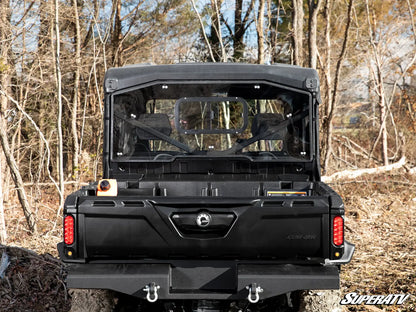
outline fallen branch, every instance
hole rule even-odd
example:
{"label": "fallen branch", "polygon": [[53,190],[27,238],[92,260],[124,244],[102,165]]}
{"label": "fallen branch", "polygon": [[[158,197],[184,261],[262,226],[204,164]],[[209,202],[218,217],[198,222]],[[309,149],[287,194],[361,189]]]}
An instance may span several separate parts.
{"label": "fallen branch", "polygon": [[[365,159],[369,159],[370,156],[365,149],[355,142],[349,138],[345,136],[341,135],[342,136],[338,136],[334,137],[334,141],[338,142],[339,143],[343,146],[349,149],[349,150],[353,155],[362,157]],[[379,162],[377,158],[373,156],[371,159],[377,162]],[[345,140],[345,142],[340,139],[338,138],[341,138]],[[354,145],[358,149],[353,148]]]}
{"label": "fallen branch", "polygon": [[347,170],[335,173],[330,176],[323,176],[321,180],[324,182],[328,183],[339,179],[352,179],[356,178],[365,174],[378,174],[401,168],[405,165],[406,161],[406,157],[404,156],[397,162],[386,166],[382,166],[374,168],[369,168],[353,170]]}
{"label": "fallen branch", "polygon": [[[55,186],[55,184],[51,182],[26,182],[22,184],[25,186],[31,187],[36,186]],[[72,181],[65,181],[64,184],[67,185],[76,185],[85,186],[90,184],[86,182]],[[11,185],[9,188],[13,188]]]}

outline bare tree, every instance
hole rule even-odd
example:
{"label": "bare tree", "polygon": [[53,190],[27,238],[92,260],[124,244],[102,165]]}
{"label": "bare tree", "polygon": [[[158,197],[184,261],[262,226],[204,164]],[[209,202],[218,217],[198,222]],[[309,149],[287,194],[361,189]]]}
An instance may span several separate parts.
{"label": "bare tree", "polygon": [[4,207],[3,190],[3,172],[2,174],[3,169],[3,165],[1,159],[0,161],[0,244],[1,244],[5,245],[7,241],[7,235],[5,219]]}
{"label": "bare tree", "polygon": [[265,60],[264,52],[265,48],[264,47],[264,17],[265,11],[264,13],[265,8],[266,0],[260,0],[259,5],[257,19],[256,27],[257,31],[258,51],[258,58],[257,63],[260,64],[264,64],[264,58]]}
{"label": "bare tree", "polygon": [[[0,83],[3,89],[4,85],[8,85],[8,78],[5,71],[7,69],[7,65],[6,61],[8,57],[8,49],[10,45],[7,40],[8,35],[6,31],[7,31],[7,26],[9,23],[9,18],[8,16],[9,8],[7,7],[5,2],[0,2],[0,42],[2,43],[0,46]],[[3,187],[4,183],[5,175],[5,160],[4,155],[2,152],[0,155],[0,243],[4,245],[7,239],[7,235],[5,226],[4,209]],[[5,127],[7,124],[4,118],[3,114],[7,107],[7,100],[4,96],[0,96],[0,127]]]}
{"label": "bare tree", "polygon": [[[328,169],[330,159],[332,151],[333,123],[334,114],[335,110],[338,100],[339,93],[338,91],[343,64],[347,51],[350,33],[350,29],[352,18],[353,6],[354,0],[349,0],[346,21],[346,23],[341,51],[337,59],[334,78],[333,85],[328,84],[327,88],[330,89],[327,91],[331,94],[328,100],[331,100],[327,105],[326,116],[324,116],[324,121],[325,141],[324,164],[323,168],[325,173]],[[328,65],[326,75],[330,74],[330,68]],[[328,37],[327,42],[330,43],[329,34],[329,29],[327,35]],[[324,10],[329,10],[329,4],[327,1],[327,6]],[[331,82],[329,76],[327,76],[327,82]],[[327,62],[330,62],[330,59],[327,59]],[[326,12],[329,14],[330,12]]]}
{"label": "bare tree", "polygon": [[[323,168],[324,175],[327,171],[329,162],[326,157],[330,157],[330,153],[333,149],[326,144],[332,144],[331,138],[326,138],[332,133],[332,129],[330,129],[334,114],[333,113],[334,110],[332,96],[332,75],[331,71],[332,67],[331,60],[332,51],[331,36],[331,24],[332,8],[334,1],[332,0],[326,0],[323,12],[323,16],[325,20],[325,54],[326,56],[324,61],[321,57],[318,50],[319,61],[322,69],[321,73],[324,78],[323,81],[325,86],[324,91],[324,97],[325,99],[323,107],[324,112],[322,120],[322,125],[321,130],[323,134],[323,137],[321,141],[321,152],[323,156],[324,163]],[[327,153],[330,148],[331,150]]]}
{"label": "bare tree", "polygon": [[[15,183],[17,193],[19,201],[22,207],[30,232],[35,233],[37,232],[37,228],[34,214],[31,208],[24,188],[24,184],[14,157],[10,151],[10,147],[8,141],[8,137],[4,121],[0,127],[0,139],[3,151],[5,155],[7,163],[10,169],[14,183]],[[1,118],[4,118],[3,112]],[[1,97],[5,97],[4,95]]]}
{"label": "bare tree", "polygon": [[[221,61],[225,55],[222,53],[220,39],[222,40],[222,36],[221,25],[220,17],[218,13],[219,11],[218,7],[221,7],[222,1],[218,4],[218,0],[210,0],[210,18],[211,22],[210,27],[210,33],[208,38],[209,42],[208,44],[210,52],[212,52],[213,58],[210,59],[217,61]],[[206,30],[202,30],[203,34]]]}
{"label": "bare tree", "polygon": [[292,0],[293,11],[292,12],[292,23],[293,31],[292,35],[293,57],[293,63],[296,65],[303,66],[303,27],[304,23],[303,21],[304,17],[303,0]]}
{"label": "bare tree", "polygon": [[71,127],[73,147],[72,160],[73,166],[72,173],[76,181],[78,180],[79,172],[79,153],[80,155],[79,145],[77,125],[77,115],[80,91],[80,81],[81,59],[81,34],[79,17],[78,10],[77,0],[72,0],[72,4],[74,15],[74,37],[75,59],[74,87],[72,108],[71,117]]}
{"label": "bare tree", "polygon": [[376,22],[374,16],[373,19],[370,15],[370,10],[368,0],[366,0],[365,3],[367,18],[369,37],[370,45],[372,53],[373,53],[376,66],[376,71],[373,76],[374,76],[375,80],[378,99],[378,104],[380,111],[380,131],[382,139],[382,156],[384,165],[389,165],[388,154],[387,130],[386,125],[387,111],[385,95],[384,82],[384,78],[382,72],[382,64],[381,57],[378,51],[377,46],[375,42],[375,38],[377,35],[373,25]]}
{"label": "bare tree", "polygon": [[244,0],[235,0],[234,19],[234,25],[230,24],[224,16],[224,14],[221,14],[221,19],[227,29],[229,33],[229,38],[231,39],[233,47],[233,61],[237,62],[243,60],[246,46],[244,41],[244,37],[248,29],[255,19],[251,17],[254,8],[255,2],[254,0],[250,0],[250,2],[247,9],[244,9]]}
{"label": "bare tree", "polygon": [[200,24],[201,30],[202,33],[208,48],[210,57],[212,62],[216,62],[211,45],[211,44],[207,36],[204,26],[201,16],[198,11],[194,0],[191,0],[192,5],[194,10],[196,13]]}
{"label": "bare tree", "polygon": [[291,22],[291,17],[289,17],[289,4],[291,0],[284,4],[282,0],[275,1],[267,0],[267,17],[268,17],[266,34],[267,42],[270,55],[270,61],[273,63],[283,63],[290,62],[292,56],[287,57],[292,47],[291,39],[293,32],[288,30]]}
{"label": "bare tree", "polygon": [[62,121],[62,113],[63,109],[62,98],[62,78],[60,60],[60,39],[59,16],[59,1],[55,0],[54,13],[55,43],[53,40],[54,46],[53,51],[55,68],[56,82],[56,98],[58,106],[57,130],[58,134],[58,166],[59,186],[60,190],[59,195],[60,209],[63,208],[64,200],[64,177],[63,154],[63,144]]}
{"label": "bare tree", "polygon": [[[10,65],[8,61],[11,47],[12,46],[11,42],[12,38],[11,34],[10,15],[10,9],[7,2],[0,2],[0,42],[2,43],[0,46],[0,57],[2,69],[0,73],[0,139],[3,152],[13,180],[15,184],[18,198],[23,210],[30,232],[34,233],[37,232],[35,217],[32,211],[24,188],[24,184],[15,159],[10,147],[8,139],[9,137],[7,132],[8,124],[7,120],[8,102],[7,94],[10,84]],[[1,179],[0,183],[4,183]]]}
{"label": "bare tree", "polygon": [[226,62],[227,62],[227,56],[222,36],[221,26],[220,15],[220,11],[219,7],[218,2],[217,0],[210,0],[213,5],[215,12],[215,16],[216,26],[213,22],[213,27],[217,34],[218,40],[220,46],[221,56],[221,61]]}
{"label": "bare tree", "polygon": [[[233,43],[234,52],[233,57],[235,61],[237,61],[243,58],[245,49],[244,36],[247,30],[249,25],[251,24],[252,20],[249,19],[252,11],[254,7],[254,0],[251,1],[247,10],[243,10],[243,0],[235,0],[234,23]],[[245,11],[244,16],[242,15]]]}
{"label": "bare tree", "polygon": [[317,52],[318,54],[317,45],[317,28],[318,14],[322,1],[323,0],[308,0],[309,12],[309,24],[308,22],[309,30],[308,42],[309,54],[309,67],[316,68],[317,64]]}
{"label": "bare tree", "polygon": [[[398,85],[416,62],[416,49],[412,54],[407,64],[403,60],[397,61],[397,57],[389,57],[385,51],[389,49],[389,45],[393,36],[388,34],[394,34],[394,27],[392,26],[386,31],[382,26],[380,30],[380,24],[375,13],[375,8],[370,8],[368,0],[365,0],[368,35],[372,57],[370,66],[372,78],[373,78],[379,111],[379,130],[372,147],[369,156],[372,156],[376,147],[381,140],[382,161],[385,166],[389,164],[389,146],[388,137],[389,133],[387,123],[389,120],[391,128],[394,130],[396,141],[396,151],[394,155],[398,154],[397,148],[399,139],[399,135],[397,129],[395,119],[391,110],[391,107],[395,98]],[[415,22],[410,1],[406,1],[408,10],[409,22],[414,42],[416,44]],[[388,68],[389,62],[400,68],[401,75],[396,75],[396,79],[394,79],[395,73]],[[386,40],[380,40],[380,37],[386,37]],[[404,27],[397,23],[396,27]],[[388,74],[385,73],[388,69]]]}
{"label": "bare tree", "polygon": [[121,0],[113,1],[112,13],[112,17],[111,22],[113,22],[111,32],[112,36],[111,40],[112,58],[112,66],[121,66],[123,62],[122,58],[122,54],[121,47],[123,37],[122,33],[122,29],[121,6]]}

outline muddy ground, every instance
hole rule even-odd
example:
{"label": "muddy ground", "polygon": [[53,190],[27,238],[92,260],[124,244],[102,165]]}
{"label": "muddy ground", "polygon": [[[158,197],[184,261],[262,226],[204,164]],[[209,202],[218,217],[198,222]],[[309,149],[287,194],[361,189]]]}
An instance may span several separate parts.
{"label": "muddy ground", "polygon": [[[416,311],[416,177],[397,171],[395,174],[376,176],[366,176],[354,181],[343,181],[331,185],[344,199],[346,210],[346,239],[356,245],[356,252],[351,263],[344,266],[341,275],[341,285],[340,294],[327,294],[319,291],[311,292],[303,302],[303,311],[398,311],[405,312]],[[91,306],[85,311],[106,311],[99,303],[106,301],[106,306],[114,306],[116,302],[102,294],[78,293],[68,292],[65,285],[60,261],[57,259],[56,244],[60,239],[60,230],[48,230],[48,221],[44,222],[43,231],[36,237],[31,236],[22,230],[23,225],[19,210],[15,206],[5,210],[8,223],[9,243],[26,249],[0,246],[0,258],[5,252],[8,256],[9,264],[4,272],[4,277],[0,279],[0,311],[71,311],[72,296],[75,298],[72,311],[81,311],[87,298],[94,296],[100,298],[96,306]],[[403,305],[359,305],[337,306],[338,299],[351,292],[367,295],[411,294]],[[39,215],[42,220],[48,219],[39,208]],[[331,300],[335,302],[335,306],[325,308]]]}

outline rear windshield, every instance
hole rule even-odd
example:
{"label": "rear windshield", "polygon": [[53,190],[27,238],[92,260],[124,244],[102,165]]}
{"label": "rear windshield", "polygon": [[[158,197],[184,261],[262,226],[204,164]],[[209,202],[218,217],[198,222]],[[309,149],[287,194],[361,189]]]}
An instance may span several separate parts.
{"label": "rear windshield", "polygon": [[293,158],[300,160],[310,160],[310,136],[311,132],[310,117],[310,94],[283,89],[272,85],[251,83],[243,84],[222,83],[212,84],[205,83],[179,84],[167,83],[154,85],[111,96],[112,118],[112,160],[117,161],[171,161],[179,157],[233,157],[237,155],[255,161],[269,161]]}

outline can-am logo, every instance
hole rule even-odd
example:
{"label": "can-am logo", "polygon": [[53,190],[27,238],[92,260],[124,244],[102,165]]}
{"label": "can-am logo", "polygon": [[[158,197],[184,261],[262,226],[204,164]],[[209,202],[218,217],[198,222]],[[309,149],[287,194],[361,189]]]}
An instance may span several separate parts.
{"label": "can-am logo", "polygon": [[197,215],[196,222],[198,226],[203,228],[208,226],[209,225],[211,221],[211,217],[210,214],[203,212]]}
{"label": "can-am logo", "polygon": [[362,304],[367,305],[401,305],[407,300],[410,295],[408,294],[400,294],[378,295],[360,295],[356,293],[352,292],[345,295],[344,297],[340,302],[341,305],[358,305]]}

